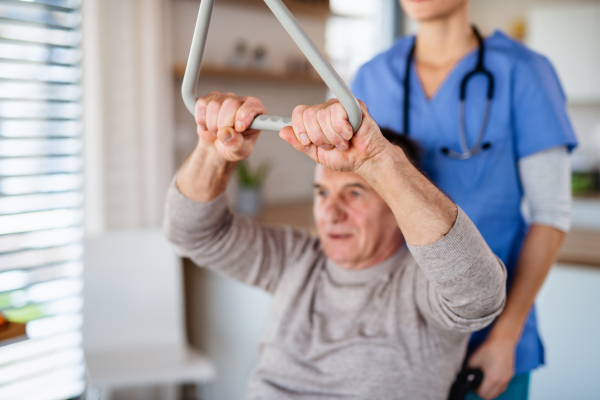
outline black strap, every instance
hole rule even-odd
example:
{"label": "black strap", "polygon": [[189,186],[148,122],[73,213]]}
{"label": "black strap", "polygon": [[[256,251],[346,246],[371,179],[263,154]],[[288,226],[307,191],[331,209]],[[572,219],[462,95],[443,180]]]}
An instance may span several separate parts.
{"label": "black strap", "polygon": [[460,372],[457,377],[451,388],[448,400],[465,400],[467,395],[470,391],[474,391],[481,385],[483,378],[483,370],[476,368],[474,369],[465,369]]}
{"label": "black strap", "polygon": [[475,70],[480,71],[481,71],[485,70],[483,62],[484,60],[484,51],[485,51],[483,38],[482,37],[475,25],[472,25],[472,29],[478,43],[478,57],[477,64]]}
{"label": "black strap", "polygon": [[478,42],[479,49],[478,54],[478,58],[476,67],[465,76],[461,82],[460,88],[459,101],[465,101],[466,97],[466,92],[467,86],[469,79],[475,75],[480,74],[484,74],[488,80],[488,84],[487,99],[492,100],[494,92],[494,78],[491,72],[485,68],[484,64],[485,46],[483,39],[480,34],[476,27],[473,24],[472,28]]}

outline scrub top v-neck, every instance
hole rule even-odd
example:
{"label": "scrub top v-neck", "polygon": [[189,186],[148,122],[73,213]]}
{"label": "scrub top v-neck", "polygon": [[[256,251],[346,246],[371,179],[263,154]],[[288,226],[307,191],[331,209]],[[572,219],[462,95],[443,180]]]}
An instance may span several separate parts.
{"label": "scrub top v-neck", "polygon": [[[474,222],[492,250],[500,257],[507,267],[509,288],[512,281],[520,249],[528,228],[520,209],[523,193],[518,174],[518,159],[556,146],[566,146],[571,150],[578,144],[566,112],[565,97],[555,72],[548,60],[498,31],[484,40],[486,48],[484,63],[494,76],[495,88],[489,120],[483,141],[491,144],[490,148],[466,160],[451,158],[441,152],[442,146],[460,152],[459,117],[459,90],[461,80],[477,64],[477,49],[464,56],[450,72],[431,98],[427,99],[413,62],[410,79],[410,137],[420,143],[423,151],[423,170],[433,182],[461,207]],[[403,85],[407,56],[416,38],[412,36],[401,39],[388,51],[376,57],[360,69],[352,86],[355,96],[366,103],[370,113],[379,126],[402,132],[404,95]],[[516,351],[516,374],[529,371],[544,363],[543,349],[538,333],[534,306],[529,315]],[[472,147],[479,130],[486,106],[487,81],[483,76],[476,76],[469,81],[465,106],[467,144]],[[473,335],[469,350],[475,349],[485,338],[490,327]]]}

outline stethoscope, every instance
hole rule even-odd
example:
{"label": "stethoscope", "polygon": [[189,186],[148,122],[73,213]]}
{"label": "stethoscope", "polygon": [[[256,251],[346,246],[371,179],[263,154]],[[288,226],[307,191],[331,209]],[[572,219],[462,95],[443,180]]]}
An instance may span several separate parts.
{"label": "stethoscope", "polygon": [[[440,148],[442,153],[453,158],[465,160],[490,148],[492,143],[482,143],[489,119],[490,111],[494,90],[494,78],[492,74],[484,65],[484,55],[485,49],[484,42],[477,28],[474,25],[472,28],[478,43],[478,58],[477,63],[474,69],[465,75],[461,82],[459,100],[459,126],[460,144],[462,152],[457,152],[445,147]],[[470,79],[475,75],[481,73],[487,77],[488,83],[486,106],[482,123],[476,140],[472,148],[468,148],[465,126],[465,104],[467,85]],[[404,134],[409,135],[409,110],[410,88],[410,73],[415,50],[416,39],[407,57],[404,81],[404,128]]]}

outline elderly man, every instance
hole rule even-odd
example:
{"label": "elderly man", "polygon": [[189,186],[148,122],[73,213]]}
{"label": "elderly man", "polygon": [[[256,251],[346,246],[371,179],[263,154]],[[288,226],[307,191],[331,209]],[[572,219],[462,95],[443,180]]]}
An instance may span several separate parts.
{"label": "elderly man", "polygon": [[298,106],[293,113],[293,126],[283,129],[279,136],[316,161],[314,210],[319,236],[313,238],[306,232],[284,227],[269,227],[232,215],[223,192],[236,162],[248,157],[260,132],[247,130],[255,116],[267,113],[258,99],[214,92],[198,100],[196,110],[199,144],[179,171],[167,197],[165,230],[181,255],[232,278],[262,288],[273,295],[272,309],[260,344],[260,358],[248,384],[246,399],[445,399],[462,362],[470,332],[486,327],[501,311],[505,300],[505,270],[464,212],[433,185],[408,160],[403,150],[387,141],[364,107],[362,125],[354,135],[343,107],[335,100],[316,106]]}

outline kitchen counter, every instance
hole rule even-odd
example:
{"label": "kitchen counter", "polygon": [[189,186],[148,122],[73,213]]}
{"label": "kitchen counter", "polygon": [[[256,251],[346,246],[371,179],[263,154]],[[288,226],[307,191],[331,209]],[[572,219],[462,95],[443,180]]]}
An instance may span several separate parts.
{"label": "kitchen counter", "polygon": [[307,202],[273,205],[267,207],[261,215],[257,218],[260,222],[273,225],[290,225],[296,228],[308,230],[312,234],[316,236],[317,232],[312,209],[313,205],[312,201],[307,201]]}
{"label": "kitchen counter", "polygon": [[575,229],[568,233],[558,256],[558,263],[583,265],[596,267],[600,268],[600,231],[592,231]]}
{"label": "kitchen counter", "polygon": [[587,231],[600,231],[600,198],[596,198],[592,196],[586,197],[574,197],[571,211],[572,225],[572,230],[574,231],[578,230]]}
{"label": "kitchen counter", "polygon": [[[592,230],[573,229],[567,236],[558,256],[558,263],[581,265],[596,267],[600,268],[600,231]],[[312,201],[288,204],[275,205],[267,207],[258,220],[264,223],[271,224],[290,225],[301,229],[305,229],[313,234],[317,233],[313,217],[312,206]]]}

